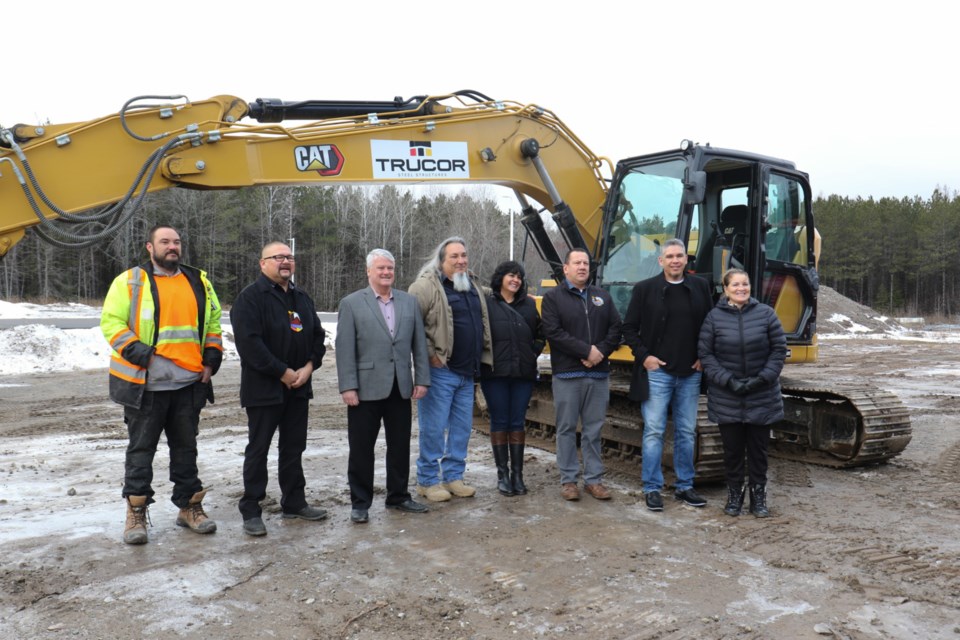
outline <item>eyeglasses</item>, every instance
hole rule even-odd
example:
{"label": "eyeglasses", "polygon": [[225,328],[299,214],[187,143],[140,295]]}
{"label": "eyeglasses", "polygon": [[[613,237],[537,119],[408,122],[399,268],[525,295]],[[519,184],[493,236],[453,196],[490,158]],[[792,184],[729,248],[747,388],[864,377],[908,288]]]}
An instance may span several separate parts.
{"label": "eyeglasses", "polygon": [[291,255],[275,255],[271,256],[263,257],[262,260],[272,260],[278,263],[281,263],[285,261],[290,262],[295,262],[295,256]]}

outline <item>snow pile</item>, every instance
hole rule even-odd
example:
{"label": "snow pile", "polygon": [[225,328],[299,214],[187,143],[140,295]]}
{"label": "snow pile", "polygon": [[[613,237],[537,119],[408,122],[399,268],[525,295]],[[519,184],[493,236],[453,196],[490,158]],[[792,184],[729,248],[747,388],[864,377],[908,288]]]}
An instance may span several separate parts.
{"label": "snow pile", "polygon": [[[50,372],[104,368],[108,368],[111,351],[98,326],[102,309],[86,305],[65,303],[41,305],[0,301],[0,319],[11,320],[22,320],[22,324],[9,328],[0,328],[0,376],[46,373]],[[84,329],[61,329],[46,324],[29,323],[34,318],[88,318],[93,327]],[[224,359],[238,359],[229,319],[223,321]],[[327,348],[332,350],[336,332],[336,322],[323,322]]]}
{"label": "snow pile", "polygon": [[880,315],[874,310],[841,295],[831,288],[821,285],[818,294],[818,304],[819,330],[821,338],[844,337],[866,337],[870,334],[883,334],[899,336],[907,331],[902,325],[891,318]]}
{"label": "snow pile", "polygon": [[62,318],[67,317],[100,317],[100,308],[76,303],[57,303],[49,305],[41,305],[26,303],[12,303],[0,300],[0,318],[9,319],[22,319],[48,317]]}
{"label": "snow pile", "polygon": [[107,367],[109,363],[110,349],[98,328],[62,330],[51,326],[36,324],[27,324],[8,329],[0,330],[0,375],[10,375],[34,373],[45,373],[53,371],[90,369]]}

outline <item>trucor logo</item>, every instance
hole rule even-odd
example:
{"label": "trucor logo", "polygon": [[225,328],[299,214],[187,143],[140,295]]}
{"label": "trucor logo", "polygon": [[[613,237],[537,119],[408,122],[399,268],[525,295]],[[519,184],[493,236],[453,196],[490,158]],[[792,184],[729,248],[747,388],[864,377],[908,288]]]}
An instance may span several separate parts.
{"label": "trucor logo", "polygon": [[371,154],[374,179],[462,179],[469,178],[469,167],[466,142],[371,140]]}
{"label": "trucor logo", "polygon": [[315,171],[322,176],[334,176],[339,175],[343,167],[344,157],[338,148],[334,145],[312,145],[295,147],[294,152],[297,169],[302,172]]}

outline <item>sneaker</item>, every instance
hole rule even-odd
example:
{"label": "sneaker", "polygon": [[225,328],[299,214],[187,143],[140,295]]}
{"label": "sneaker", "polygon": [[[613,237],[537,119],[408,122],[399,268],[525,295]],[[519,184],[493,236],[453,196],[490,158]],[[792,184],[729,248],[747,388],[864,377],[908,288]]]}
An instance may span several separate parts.
{"label": "sneaker", "polygon": [[309,506],[305,506],[305,507],[295,512],[283,512],[282,517],[285,519],[290,519],[297,518],[312,521],[317,521],[325,519],[328,516],[326,510]]}
{"label": "sneaker", "polygon": [[247,535],[260,537],[267,534],[267,530],[263,521],[260,517],[254,517],[243,521],[243,530]]}
{"label": "sneaker", "polygon": [[579,500],[580,496],[580,493],[576,483],[563,483],[561,489],[561,496],[564,500],[571,501]]}
{"label": "sneaker", "polygon": [[438,502],[449,501],[452,497],[450,492],[441,484],[436,484],[428,486],[417,486],[417,493],[421,496],[433,502]]}
{"label": "sneaker", "polygon": [[476,489],[464,483],[462,480],[458,479],[451,482],[445,483],[445,487],[448,492],[454,496],[461,497],[472,497],[476,494]]}
{"label": "sneaker", "polygon": [[675,499],[681,501],[690,506],[697,507],[704,507],[708,502],[692,488],[675,491]]}
{"label": "sneaker", "polygon": [[652,491],[645,494],[645,500],[648,510],[658,512],[663,510],[664,506],[660,491]]}

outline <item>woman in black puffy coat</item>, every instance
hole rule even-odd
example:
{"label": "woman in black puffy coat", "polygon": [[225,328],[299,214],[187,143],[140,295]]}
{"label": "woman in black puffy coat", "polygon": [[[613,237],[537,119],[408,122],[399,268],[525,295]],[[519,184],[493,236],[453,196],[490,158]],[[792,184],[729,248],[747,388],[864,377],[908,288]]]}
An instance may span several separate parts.
{"label": "woman in black puffy coat", "polygon": [[784,413],[779,379],[786,357],[786,342],[782,326],[773,309],[752,297],[748,274],[741,269],[729,269],[723,276],[723,294],[702,325],[699,338],[698,353],[708,385],[708,416],[719,425],[724,451],[724,458],[729,497],[724,512],[732,516],[740,515],[744,499],[744,454],[745,450],[749,477],[750,512],[759,517],[769,517],[766,497],[767,448],[770,425],[783,419]]}
{"label": "woman in black puffy coat", "polygon": [[544,347],[540,316],[534,300],[527,295],[524,268],[516,261],[506,261],[497,266],[491,280],[491,293],[486,301],[490,323],[494,364],[492,368],[487,365],[481,366],[481,384],[490,417],[490,431],[493,453],[498,472],[498,492],[507,496],[527,494],[527,490],[522,477],[525,442],[525,416],[537,375],[537,359]]}

